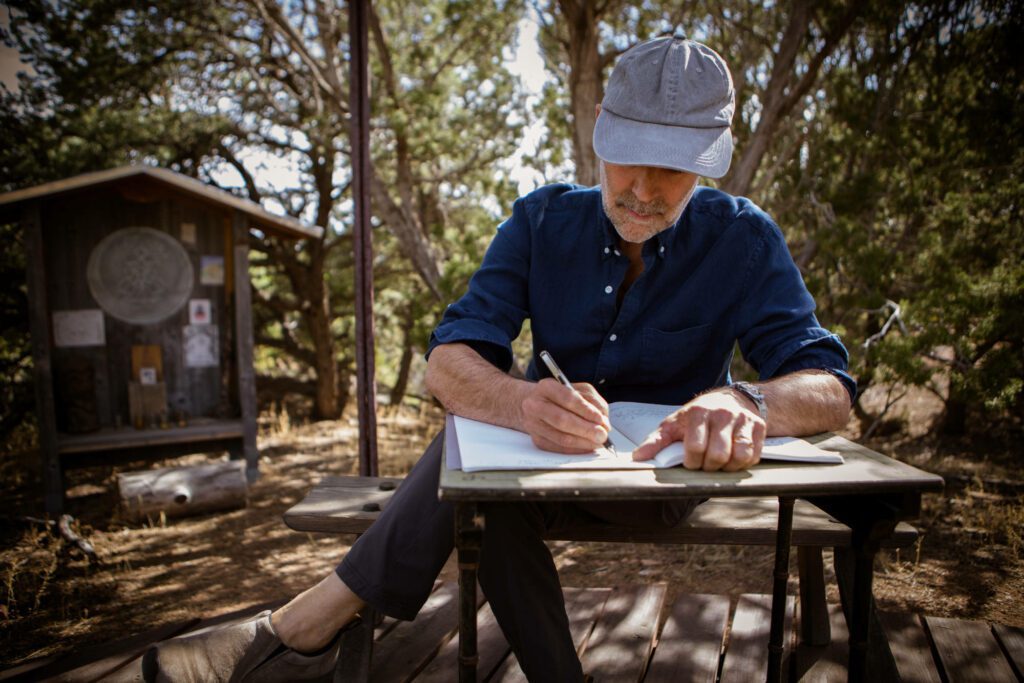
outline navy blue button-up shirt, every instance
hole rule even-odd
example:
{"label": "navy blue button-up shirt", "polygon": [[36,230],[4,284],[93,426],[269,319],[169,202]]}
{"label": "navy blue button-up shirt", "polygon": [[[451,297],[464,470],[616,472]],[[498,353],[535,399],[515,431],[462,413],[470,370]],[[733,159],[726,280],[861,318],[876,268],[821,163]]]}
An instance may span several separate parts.
{"label": "navy blue button-up shirt", "polygon": [[533,380],[548,374],[536,355],[546,348],[571,380],[591,382],[608,401],[626,400],[681,405],[703,390],[729,383],[729,363],[737,340],[744,358],[766,379],[802,369],[816,368],[830,371],[840,379],[853,397],[857,386],[846,373],[848,354],[838,338],[820,326],[814,314],[814,303],[775,223],[753,203],[707,187],[698,187],[678,222],[642,245],[644,270],[617,304],[619,290],[627,271],[628,258],[617,250],[617,234],[603,210],[599,188],[554,185],[541,188],[516,201],[512,215],[499,229],[465,295],[448,308],[431,336],[427,356],[439,344],[466,342],[505,371],[512,365],[511,343],[528,317],[531,322],[534,354],[526,375]]}

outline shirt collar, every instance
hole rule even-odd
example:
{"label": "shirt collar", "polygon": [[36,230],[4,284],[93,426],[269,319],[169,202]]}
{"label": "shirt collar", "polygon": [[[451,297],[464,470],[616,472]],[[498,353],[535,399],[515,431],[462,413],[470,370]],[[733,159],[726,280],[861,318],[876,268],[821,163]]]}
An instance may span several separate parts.
{"label": "shirt collar", "polygon": [[[655,235],[653,239],[653,247],[646,247],[653,250],[653,254],[662,259],[669,256],[672,244],[690,205],[688,205],[676,223]],[[601,258],[607,258],[619,255],[618,248],[619,235],[601,205],[599,208],[601,220],[603,237],[601,247],[602,251]]]}

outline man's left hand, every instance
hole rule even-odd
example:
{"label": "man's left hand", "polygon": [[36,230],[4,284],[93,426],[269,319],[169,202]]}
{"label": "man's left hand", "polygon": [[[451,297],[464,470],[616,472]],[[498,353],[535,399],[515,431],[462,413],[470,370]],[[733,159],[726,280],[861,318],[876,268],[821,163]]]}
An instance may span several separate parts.
{"label": "man's left hand", "polygon": [[734,472],[753,466],[759,462],[766,433],[766,424],[752,408],[753,403],[725,387],[698,396],[662,421],[658,429],[634,451],[634,460],[650,460],[673,441],[682,441],[685,449],[684,467],[694,470]]}

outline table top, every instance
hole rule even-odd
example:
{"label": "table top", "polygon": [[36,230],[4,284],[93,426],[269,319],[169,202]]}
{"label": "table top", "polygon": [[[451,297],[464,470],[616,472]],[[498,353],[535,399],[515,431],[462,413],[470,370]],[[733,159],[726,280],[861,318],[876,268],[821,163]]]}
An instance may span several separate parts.
{"label": "table top", "polygon": [[647,470],[554,470],[463,472],[448,465],[458,463],[458,446],[450,415],[446,419],[445,456],[442,460],[439,493],[441,499],[451,501],[544,500],[631,500],[673,499],[681,497],[830,496],[896,493],[918,493],[943,490],[942,478],[888,457],[834,434],[824,434],[804,438],[824,449],[839,452],[846,462],[838,465],[773,463],[761,463],[750,469],[733,473],[693,471],[681,467]]}

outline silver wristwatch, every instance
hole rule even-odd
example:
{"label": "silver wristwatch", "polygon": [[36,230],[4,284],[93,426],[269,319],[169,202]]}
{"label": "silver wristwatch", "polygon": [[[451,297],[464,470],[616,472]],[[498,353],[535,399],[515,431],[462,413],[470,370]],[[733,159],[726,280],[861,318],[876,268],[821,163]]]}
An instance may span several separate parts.
{"label": "silver wristwatch", "polygon": [[749,399],[756,404],[760,416],[762,420],[767,420],[767,407],[764,396],[760,389],[754,385],[749,383],[740,381],[733,383],[729,386]]}

